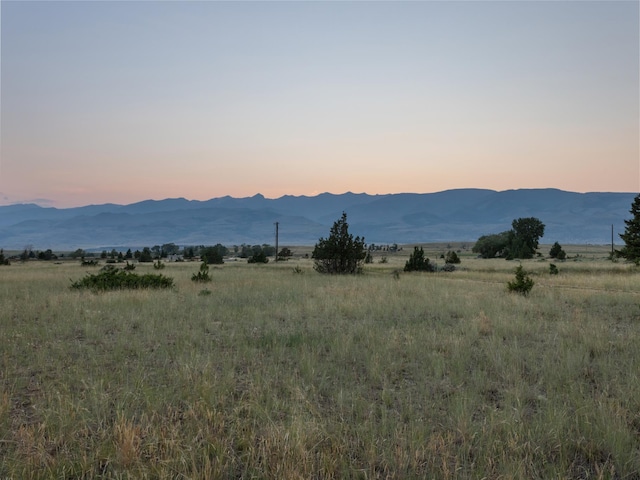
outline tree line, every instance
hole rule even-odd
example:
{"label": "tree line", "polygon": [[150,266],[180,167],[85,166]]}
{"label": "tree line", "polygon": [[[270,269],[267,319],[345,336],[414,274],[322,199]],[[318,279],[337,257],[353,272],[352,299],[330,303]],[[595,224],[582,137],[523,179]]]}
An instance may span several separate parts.
{"label": "tree line", "polygon": [[[320,238],[314,247],[312,255],[315,270],[321,273],[336,274],[353,274],[360,273],[371,249],[366,246],[364,237],[354,236],[349,231],[346,211],[334,224],[327,238]],[[471,250],[484,258],[529,259],[534,257],[537,253],[540,238],[544,235],[545,225],[535,217],[513,219],[512,229],[495,234],[483,235],[476,242]],[[173,243],[157,245],[132,252],[130,248],[124,254],[113,249],[108,253],[104,250],[100,257],[121,260],[135,259],[141,262],[149,262],[172,255],[181,255],[186,259],[192,259],[198,256],[208,264],[222,263],[225,256],[229,255],[230,249],[220,244],[207,247],[203,245],[186,247],[181,248]],[[630,210],[632,218],[625,221],[625,232],[619,235],[625,244],[623,248],[612,253],[612,258],[623,258],[640,266],[640,194],[635,197]],[[275,248],[267,244],[250,246],[244,244],[232,247],[234,254],[242,258],[247,258],[251,261],[266,263],[268,257],[276,254]],[[404,270],[432,270],[429,259],[424,257],[424,252],[416,247]],[[36,254],[32,249],[27,247],[19,258],[23,260],[34,258],[49,260],[57,258],[50,249]],[[566,259],[566,254],[559,243],[555,241],[550,251],[550,257],[562,260]],[[446,264],[460,263],[455,252],[448,252]],[[70,254],[71,258],[94,256],[80,249]],[[286,258],[291,255],[291,251],[285,247],[278,254],[278,258]],[[10,263],[0,249],[0,265]]]}
{"label": "tree line", "polygon": [[[313,251],[314,267],[317,272],[332,274],[354,274],[361,273],[368,254],[364,237],[354,236],[349,231],[347,215],[344,211],[341,218],[334,223],[327,238],[320,238]],[[471,249],[483,258],[529,259],[538,254],[539,240],[544,236],[545,226],[538,218],[532,217],[513,219],[511,229],[496,234],[482,235]],[[640,265],[640,194],[635,197],[630,210],[632,217],[625,221],[626,227],[624,233],[619,235],[625,244],[623,248],[615,252],[614,256]],[[435,267],[424,255],[423,248],[416,246],[405,266],[405,271],[434,271]],[[557,240],[550,249],[549,256],[555,259],[562,260],[566,259],[566,253]],[[459,259],[454,252],[448,252],[445,265],[459,263]]]}

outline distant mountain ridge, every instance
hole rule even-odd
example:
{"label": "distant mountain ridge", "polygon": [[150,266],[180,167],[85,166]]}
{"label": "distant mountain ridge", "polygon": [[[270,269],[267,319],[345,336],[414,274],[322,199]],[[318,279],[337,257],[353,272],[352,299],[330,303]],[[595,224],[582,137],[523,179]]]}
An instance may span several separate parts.
{"label": "distant mountain ridge", "polygon": [[411,193],[374,195],[349,193],[339,194],[324,193],[316,196],[285,196],[270,200],[259,194],[246,198],[221,197],[203,201],[183,199],[147,200],[127,205],[105,204],[63,209],[27,204],[0,206],[0,248],[14,250],[30,245],[39,250],[50,248],[60,250],[143,247],[173,242],[179,245],[209,245],[219,243],[229,245],[275,243],[275,222],[279,223],[279,245],[313,245],[322,237],[326,237],[334,221],[338,219],[343,211],[347,212],[351,233],[365,237],[367,243],[385,244],[423,243],[443,241],[475,242],[479,236],[509,230],[513,218],[537,216],[546,226],[542,243],[606,244],[611,242],[611,224],[614,228],[616,243],[621,243],[617,234],[624,232],[624,220],[630,218],[629,210],[636,193],[578,193],[552,189],[526,189],[499,191],[483,189],[458,189],[426,194]]}

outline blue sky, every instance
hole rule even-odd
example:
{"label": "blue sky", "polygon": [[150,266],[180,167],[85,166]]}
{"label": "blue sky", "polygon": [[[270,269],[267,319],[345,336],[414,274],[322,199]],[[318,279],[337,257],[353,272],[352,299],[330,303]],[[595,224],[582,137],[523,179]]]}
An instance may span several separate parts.
{"label": "blue sky", "polygon": [[185,197],[191,199],[262,194],[269,197],[351,191],[372,193],[427,192],[470,187],[497,189],[552,187],[575,191],[639,191],[639,2],[171,2],[1,2],[2,27],[2,157],[0,161],[0,204],[38,199],[41,204],[67,206],[107,202],[128,203],[149,198]]}

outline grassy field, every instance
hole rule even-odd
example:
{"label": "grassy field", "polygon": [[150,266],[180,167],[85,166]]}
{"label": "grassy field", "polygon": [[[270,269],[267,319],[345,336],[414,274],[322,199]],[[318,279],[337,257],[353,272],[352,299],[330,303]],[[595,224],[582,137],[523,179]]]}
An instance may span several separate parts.
{"label": "grassy field", "polygon": [[[199,263],[169,263],[161,273],[175,279],[176,288],[166,291],[125,291],[97,294],[69,289],[71,282],[99,269],[80,267],[78,263],[29,262],[0,268],[0,478],[288,478],[439,478],[640,479],[640,272],[630,264],[608,262],[606,247],[564,247],[571,259],[556,263],[561,273],[549,276],[549,260],[537,259],[521,262],[537,283],[528,297],[506,292],[517,262],[478,259],[462,250],[460,270],[449,273],[398,274],[410,252],[409,247],[380,264],[380,252],[361,276],[323,276],[313,271],[311,260],[301,258],[282,263],[255,266],[237,262],[210,269],[213,282],[199,285],[190,280]],[[432,244],[424,250],[433,261],[446,246]],[[155,273],[150,264],[138,266],[135,273]]]}

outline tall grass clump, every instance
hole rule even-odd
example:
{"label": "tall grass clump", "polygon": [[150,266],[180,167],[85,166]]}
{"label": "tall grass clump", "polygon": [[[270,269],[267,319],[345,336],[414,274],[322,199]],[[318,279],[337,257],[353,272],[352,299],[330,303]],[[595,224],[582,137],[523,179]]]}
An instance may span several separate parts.
{"label": "tall grass clump", "polygon": [[202,282],[204,283],[209,282],[212,280],[209,274],[209,267],[206,261],[203,261],[201,264],[198,272],[192,275],[191,280],[195,282]]}

